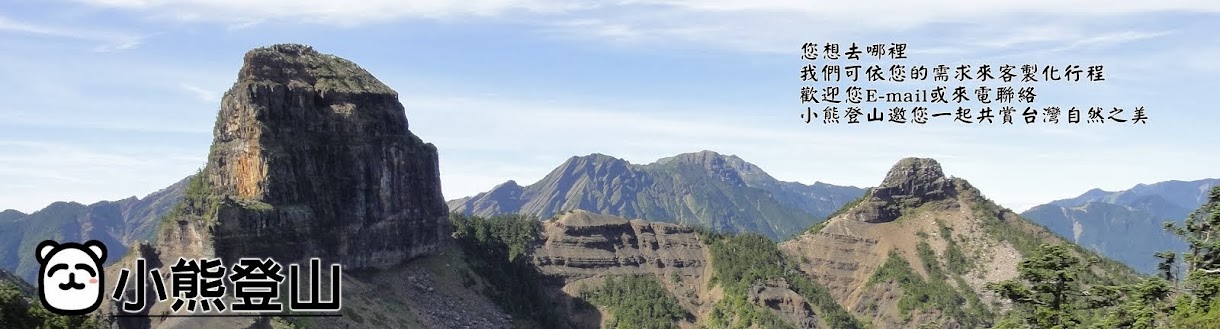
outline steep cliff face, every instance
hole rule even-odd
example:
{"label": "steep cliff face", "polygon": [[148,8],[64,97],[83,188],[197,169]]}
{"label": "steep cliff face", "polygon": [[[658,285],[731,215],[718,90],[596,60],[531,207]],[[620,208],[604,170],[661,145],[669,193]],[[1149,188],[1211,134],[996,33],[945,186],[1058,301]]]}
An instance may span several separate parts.
{"label": "steep cliff face", "polygon": [[216,199],[214,243],[216,254],[227,257],[266,256],[287,259],[318,256],[340,262],[350,268],[385,267],[435,250],[444,235],[446,207],[440,190],[437,149],[411,133],[397,94],[355,63],[300,45],[276,45],[247,52],[236,83],[225,93],[214,131],[215,137],[205,173],[207,188]]}
{"label": "steep cliff face", "polygon": [[702,275],[707,262],[706,249],[692,229],[674,224],[633,220],[581,211],[561,215],[558,219],[544,223],[545,230],[544,243],[534,251],[534,263],[544,273],[574,278],[619,274],[656,274],[660,276],[675,275],[695,277]]}
{"label": "steep cliff face", "polygon": [[[134,268],[135,258],[146,258],[149,267],[167,273],[178,258],[221,258],[227,266],[243,257],[271,257],[283,264],[304,262],[304,258],[319,257],[325,263],[342,263],[345,274],[364,269],[381,269],[362,277],[343,275],[345,311],[368,314],[387,307],[416,306],[416,310],[378,318],[389,326],[419,327],[442,316],[420,315],[420,303],[404,290],[376,291],[375,286],[399,286],[422,269],[398,264],[429,254],[436,259],[450,227],[439,181],[437,148],[412,134],[396,93],[351,61],[318,52],[307,46],[286,44],[254,49],[246,54],[236,82],[223,97],[214,130],[214,140],[205,169],[185,181],[180,201],[159,223],[155,242],[139,245],[106,271],[115,278],[121,268]],[[156,318],[127,317],[115,325],[125,328],[170,327],[250,327],[257,318]],[[170,303],[155,303],[139,313],[168,315]],[[322,326],[344,327],[359,323],[360,318],[331,321]],[[127,313],[107,298],[104,308],[112,313]],[[127,285],[127,296],[135,295],[135,285]],[[450,327],[459,325],[429,325],[435,327]]]}

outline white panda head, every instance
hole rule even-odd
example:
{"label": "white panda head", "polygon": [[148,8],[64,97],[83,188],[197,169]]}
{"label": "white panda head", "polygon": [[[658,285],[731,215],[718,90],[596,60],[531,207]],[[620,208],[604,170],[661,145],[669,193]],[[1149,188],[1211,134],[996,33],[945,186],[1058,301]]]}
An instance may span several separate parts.
{"label": "white panda head", "polygon": [[48,240],[39,244],[36,250],[36,256],[40,265],[39,278],[39,291],[43,306],[54,313],[68,315],[81,315],[89,313],[97,309],[102,301],[104,281],[103,264],[107,256],[105,245],[96,240],[90,240],[83,244],[75,243],[60,244],[54,241]]}

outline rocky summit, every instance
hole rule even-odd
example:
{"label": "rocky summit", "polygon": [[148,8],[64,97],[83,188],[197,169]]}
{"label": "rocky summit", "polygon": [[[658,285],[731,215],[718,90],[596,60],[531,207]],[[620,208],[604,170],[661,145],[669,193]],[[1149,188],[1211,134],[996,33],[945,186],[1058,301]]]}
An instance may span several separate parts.
{"label": "rocky summit", "polygon": [[875,188],[870,196],[861,202],[860,206],[852,209],[847,215],[854,219],[867,222],[886,222],[896,220],[900,215],[900,206],[911,206],[931,201],[947,199],[955,196],[957,192],[952,181],[944,175],[940,165],[936,160],[925,158],[906,158],[901,160],[893,166],[880,185]]}
{"label": "rocky summit", "polygon": [[433,250],[442,239],[447,209],[441,193],[437,149],[408,131],[408,122],[396,92],[352,62],[302,45],[282,44],[248,51],[236,82],[223,98],[206,173],[211,189],[225,200],[218,210],[215,238],[217,254],[228,256],[272,256],[290,259],[319,256],[331,258],[351,268],[385,267]]}

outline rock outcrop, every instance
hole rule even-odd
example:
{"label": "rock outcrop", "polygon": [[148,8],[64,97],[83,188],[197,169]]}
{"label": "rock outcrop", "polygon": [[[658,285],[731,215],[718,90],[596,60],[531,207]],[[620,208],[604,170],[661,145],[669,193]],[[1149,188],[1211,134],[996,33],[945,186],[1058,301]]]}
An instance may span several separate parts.
{"label": "rock outcrop", "polygon": [[926,202],[949,199],[957,195],[953,181],[945,176],[939,163],[935,159],[921,158],[906,158],[901,160],[893,166],[881,184],[872,191],[868,198],[863,201],[860,205],[849,212],[848,216],[857,220],[868,222],[886,222],[896,220],[901,214],[901,207],[914,207]]}
{"label": "rock outcrop", "polygon": [[764,305],[775,312],[797,328],[817,328],[819,323],[817,315],[807,301],[799,294],[792,290],[784,280],[753,285],[748,292],[747,300],[758,305]]}
{"label": "rock outcrop", "polygon": [[214,244],[217,255],[225,257],[267,256],[291,260],[307,257],[324,257],[352,268],[385,267],[434,250],[444,235],[447,209],[441,194],[437,149],[408,131],[408,122],[395,92],[351,61],[318,52],[308,46],[287,44],[255,49],[247,53],[236,83],[224,95],[214,132],[215,137],[205,174],[210,191],[221,200],[215,214]]}
{"label": "rock outcrop", "polygon": [[545,223],[544,243],[534,250],[533,258],[536,266],[544,273],[574,278],[620,274],[676,274],[686,276],[698,276],[703,274],[707,261],[705,247],[691,228],[668,223],[650,222],[580,211],[560,215],[557,219]]}
{"label": "rock outcrop", "polygon": [[[139,246],[105,271],[114,276],[123,268],[134,268],[137,257],[148,261],[148,266],[167,274],[178,258],[219,258],[228,266],[245,257],[271,257],[286,267],[291,263],[301,264],[314,257],[343,266],[344,308],[358,312],[397,302],[400,308],[405,295],[381,292],[361,293],[390,283],[369,283],[404,271],[405,261],[439,252],[448,233],[447,210],[440,188],[437,149],[409,132],[405,113],[396,93],[356,64],[336,56],[319,53],[308,46],[285,44],[253,49],[246,54],[236,82],[222,99],[206,168],[186,181],[181,201],[160,223],[155,243]],[[258,327],[257,318],[192,318],[128,317],[122,328],[169,327]],[[169,314],[170,303],[154,303],[136,314]],[[111,314],[129,314],[108,298],[102,307]],[[392,326],[421,327],[411,319],[388,317],[383,321],[407,321]],[[321,326],[342,327],[353,324],[339,318]],[[363,277],[345,274],[364,269],[379,269]],[[136,295],[135,285],[127,285],[126,296]],[[322,281],[331,274],[323,269]],[[106,291],[116,288],[108,281]],[[154,283],[145,277],[147,287]]]}

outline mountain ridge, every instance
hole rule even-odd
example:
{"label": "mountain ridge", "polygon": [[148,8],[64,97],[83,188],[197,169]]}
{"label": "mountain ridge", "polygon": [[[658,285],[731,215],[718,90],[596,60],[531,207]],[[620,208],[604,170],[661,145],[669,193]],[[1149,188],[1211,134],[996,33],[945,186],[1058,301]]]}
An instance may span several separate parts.
{"label": "mountain ridge", "polygon": [[1156,252],[1170,250],[1185,252],[1186,244],[1181,238],[1164,230],[1164,222],[1182,223],[1190,213],[1201,206],[1212,186],[1220,185],[1220,179],[1209,178],[1190,181],[1174,180],[1148,184],[1144,183],[1138,184],[1127,190],[1107,191],[1096,188],[1088,190],[1077,197],[1057,200],[1027,209],[1021,215],[1049,228],[1057,234],[1109,257],[1122,261],[1143,273],[1152,273],[1156,270],[1157,258],[1153,256]]}
{"label": "mountain ridge", "polygon": [[[113,201],[100,201],[88,205],[72,201],[58,201],[30,214],[11,209],[0,212],[0,267],[11,271],[29,282],[36,282],[38,265],[32,256],[34,248],[43,240],[80,241],[95,239],[103,242],[116,256],[125,253],[128,246],[139,241],[155,239],[155,231],[161,217],[182,198],[187,179],[183,179],[157,191],[148,194],[142,198],[135,196]],[[107,265],[116,262],[117,258],[107,259]]]}
{"label": "mountain ridge", "polygon": [[735,156],[705,150],[665,157],[646,164],[634,164],[623,159],[598,153],[570,157],[537,182],[524,186],[515,181],[507,181],[486,192],[448,201],[451,212],[463,214],[487,216],[496,214],[523,213],[548,218],[562,211],[577,209],[626,217],[699,226],[730,232],[757,232],[778,240],[798,232],[822,219],[843,204],[863,193],[863,189],[850,186],[839,186],[818,182],[812,185],[777,180],[758,167]]}

